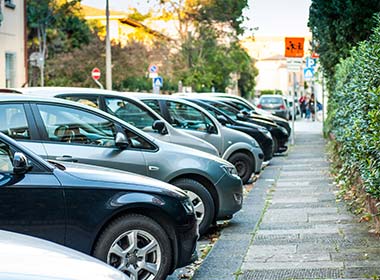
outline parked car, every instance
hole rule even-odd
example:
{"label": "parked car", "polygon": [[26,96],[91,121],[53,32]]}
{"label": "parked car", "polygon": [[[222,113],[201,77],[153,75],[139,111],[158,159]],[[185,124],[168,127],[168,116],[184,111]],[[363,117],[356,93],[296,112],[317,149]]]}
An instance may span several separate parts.
{"label": "parked car", "polygon": [[[297,98],[295,96],[294,100],[292,96],[284,96],[287,106],[289,110],[289,118],[290,120],[294,118],[292,117],[295,116],[295,120],[297,119],[297,115],[301,114],[300,113],[300,106]],[[294,103],[294,105],[295,107],[293,111],[293,102],[292,100],[296,101]]]}
{"label": "parked car", "polygon": [[223,126],[205,109],[191,102],[178,98],[173,98],[169,96],[146,94],[134,94],[142,101],[158,113],[159,113],[175,128],[181,129],[214,145],[218,150],[222,158],[234,164],[243,183],[247,183],[251,177],[253,173],[260,173],[264,155],[259,145],[255,139],[243,133]]}
{"label": "parked car", "polygon": [[261,95],[257,107],[261,109],[266,110],[273,114],[288,120],[289,118],[290,113],[284,97],[280,95]]}
{"label": "parked car", "polygon": [[26,95],[17,95],[5,94],[0,96],[0,130],[23,144],[44,158],[102,166],[128,171],[158,179],[175,185],[185,190],[192,199],[198,220],[200,233],[203,234],[214,221],[231,218],[233,214],[240,210],[242,206],[242,183],[234,166],[228,162],[213,155],[189,148],[161,141],[147,134],[116,117],[97,109],[77,103],[55,98],[37,97]]}
{"label": "parked car", "polygon": [[209,93],[205,94],[202,94],[208,97],[216,98],[230,105],[235,107],[239,110],[243,110],[247,112],[252,116],[265,120],[269,120],[274,122],[278,125],[285,128],[290,136],[291,134],[291,129],[288,121],[280,117],[274,115],[269,112],[259,108],[244,98],[239,96],[222,93]]}
{"label": "parked car", "polygon": [[[121,270],[133,280],[152,279],[156,280],[163,279],[176,268],[188,264],[194,255],[198,234],[196,217],[189,197],[181,190],[169,184],[150,178],[125,172],[119,172],[109,169],[72,163],[46,162],[8,137],[0,132],[0,229],[31,235],[55,242],[94,256]],[[16,133],[25,137],[34,132],[19,121],[18,126],[8,126],[10,134]],[[9,117],[16,113],[17,108],[11,103],[5,110],[2,101],[0,112],[5,112],[6,118],[2,118],[2,132]],[[20,260],[7,255],[8,259],[17,264]],[[25,266],[36,261],[33,257],[25,264],[20,263]],[[43,263],[45,269],[51,269],[48,264]],[[70,269],[60,262],[62,269]],[[4,263],[2,263],[0,271],[4,271]],[[89,275],[95,272],[89,269]],[[24,251],[25,256],[29,253]]]}
{"label": "parked car", "polygon": [[259,144],[264,154],[264,161],[269,161],[273,157],[273,153],[274,147],[273,139],[269,130],[262,126],[238,120],[237,115],[228,111],[223,111],[201,99],[197,99],[197,95],[189,97],[184,97],[184,99],[195,103],[205,109],[217,119],[221,124],[225,126],[245,133],[249,135],[255,139]]}
{"label": "parked car", "polygon": [[0,279],[5,280],[10,280],[14,279],[21,280],[85,280],[89,279],[96,280],[127,280],[131,279],[123,273],[96,259],[66,247],[47,241],[29,236],[6,231],[0,230],[0,260],[1,264],[0,275]]}
{"label": "parked car", "polygon": [[30,87],[26,88],[13,89],[23,94],[27,94],[44,97],[55,97],[78,102],[96,108],[98,108],[119,118],[142,130],[156,138],[166,142],[182,145],[212,154],[218,156],[218,152],[216,148],[207,142],[182,131],[175,129],[162,117],[142,102],[125,94],[119,92],[113,91],[90,88],[66,87]]}
{"label": "parked car", "polygon": [[237,120],[252,123],[261,126],[265,127],[271,134],[273,142],[273,153],[284,153],[287,149],[286,143],[287,143],[289,136],[285,128],[279,126],[269,119],[266,119],[263,117],[258,118],[255,114],[250,113],[245,110],[239,110],[237,106],[235,107],[233,106],[237,101],[230,102],[230,101],[223,99],[218,99],[210,98],[212,99],[203,98],[202,100],[224,112],[227,114],[234,115],[236,116]]}

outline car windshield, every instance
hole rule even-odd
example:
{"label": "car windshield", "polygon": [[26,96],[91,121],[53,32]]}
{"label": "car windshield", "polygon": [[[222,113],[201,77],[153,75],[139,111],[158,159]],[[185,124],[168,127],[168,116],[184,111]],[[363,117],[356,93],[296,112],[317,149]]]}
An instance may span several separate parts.
{"label": "car windshield", "polygon": [[221,111],[234,120],[237,120],[237,115],[238,111],[234,110],[234,109],[227,105],[225,105],[221,103],[209,103]]}
{"label": "car windshield", "polygon": [[283,102],[281,97],[263,97],[260,99],[260,103],[264,105],[267,104],[282,104]]}

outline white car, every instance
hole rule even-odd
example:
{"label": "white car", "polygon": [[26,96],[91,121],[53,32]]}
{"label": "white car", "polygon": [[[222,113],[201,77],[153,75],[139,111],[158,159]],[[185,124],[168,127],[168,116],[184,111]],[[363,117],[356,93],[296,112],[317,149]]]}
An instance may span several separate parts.
{"label": "white car", "polygon": [[0,230],[0,280],[90,280],[128,280],[129,278],[124,274],[101,261],[79,252],[51,242],[36,238],[6,231]]}

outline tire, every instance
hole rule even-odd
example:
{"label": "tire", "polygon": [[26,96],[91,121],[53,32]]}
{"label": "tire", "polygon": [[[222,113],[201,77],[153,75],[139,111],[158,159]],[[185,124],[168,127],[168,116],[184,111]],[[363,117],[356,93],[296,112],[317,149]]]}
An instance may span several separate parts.
{"label": "tire", "polygon": [[249,179],[251,178],[252,174],[254,171],[254,163],[252,157],[246,154],[241,152],[237,152],[237,153],[232,154],[228,160],[231,163],[235,166],[238,172],[239,177],[240,177],[244,184],[248,183]]}
{"label": "tire", "polygon": [[[93,255],[97,258],[122,271],[132,279],[141,280],[156,280],[165,279],[170,270],[172,261],[172,249],[170,241],[166,232],[157,222],[147,216],[136,214],[129,214],[121,217],[110,223],[97,240]],[[157,265],[157,268],[150,271],[146,269],[145,263]],[[122,259],[126,260],[126,265],[121,262]],[[145,248],[149,252],[143,252]],[[138,264],[139,259],[143,261]],[[132,238],[133,243],[129,242]]]}
{"label": "tire", "polygon": [[181,179],[173,180],[172,184],[180,188],[186,192],[190,198],[193,204],[195,211],[198,223],[199,231],[200,235],[204,234],[213,222],[215,214],[215,204],[213,199],[209,191],[199,182],[195,180],[187,178],[179,178]]}

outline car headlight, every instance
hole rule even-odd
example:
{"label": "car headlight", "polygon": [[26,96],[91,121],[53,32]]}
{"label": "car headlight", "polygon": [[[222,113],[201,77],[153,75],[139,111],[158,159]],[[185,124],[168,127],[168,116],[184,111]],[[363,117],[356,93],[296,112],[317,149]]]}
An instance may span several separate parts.
{"label": "car headlight", "polygon": [[259,146],[258,142],[254,139],[253,138],[251,142],[253,147],[259,147]]}
{"label": "car headlight", "polygon": [[268,136],[270,136],[271,135],[268,129],[264,128],[265,127],[262,127],[258,128],[259,131],[264,134]]}
{"label": "car headlight", "polygon": [[279,127],[282,132],[286,135],[288,136],[288,134],[287,130],[283,127]]}
{"label": "car headlight", "polygon": [[226,173],[230,175],[234,175],[238,176],[238,173],[235,167],[233,166],[229,166],[223,165],[222,167],[225,171]]}
{"label": "car headlight", "polygon": [[194,212],[194,207],[190,199],[185,199],[187,200],[183,200],[182,203],[183,206],[187,214],[193,214]]}

